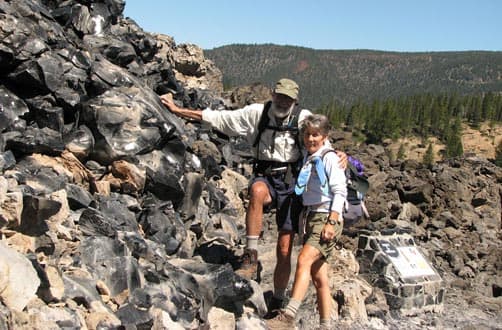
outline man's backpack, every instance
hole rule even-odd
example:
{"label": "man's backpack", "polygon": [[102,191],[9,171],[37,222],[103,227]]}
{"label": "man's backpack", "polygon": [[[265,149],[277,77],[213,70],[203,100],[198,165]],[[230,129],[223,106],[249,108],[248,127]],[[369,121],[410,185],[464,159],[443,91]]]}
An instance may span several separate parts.
{"label": "man's backpack", "polygon": [[[367,178],[364,174],[364,166],[358,159],[348,155],[348,165],[345,171],[347,186],[347,201],[345,205],[343,213],[344,227],[347,227],[352,225],[366,215],[366,210],[364,204],[364,197],[369,188],[369,182]],[[335,150],[329,149],[320,154],[324,164],[324,156],[329,152]]]}
{"label": "man's backpack", "polygon": [[269,129],[273,130],[275,135],[275,131],[289,131],[294,135],[296,144],[299,148],[300,145],[299,140],[299,134],[298,121],[301,108],[296,104],[292,111],[288,125],[278,126],[273,126],[269,125],[269,117],[268,113],[272,105],[272,101],[268,101],[264,106],[264,109],[260,118],[258,125],[257,132],[258,132],[253,144],[253,147],[257,147],[260,141],[262,133],[265,129]]}
{"label": "man's backpack", "polygon": [[[296,147],[301,151],[299,136],[299,126],[298,128],[299,115],[302,109],[296,103],[290,115],[287,125],[277,126],[273,126],[269,124],[269,112],[272,105],[272,101],[268,101],[264,106],[257,128],[257,134],[252,146],[256,149],[256,153],[253,168],[253,173],[266,174],[274,167],[284,167],[284,163],[280,164],[276,162],[264,161],[259,159],[259,145],[262,134],[266,128],[273,131],[273,136],[272,141],[275,141],[275,136],[276,132],[290,132],[294,138]],[[301,159],[298,159],[296,162],[288,163],[286,167],[286,172],[284,180],[288,184],[293,182],[297,175],[301,164]],[[275,144],[272,144],[271,151],[273,153],[275,148]]]}

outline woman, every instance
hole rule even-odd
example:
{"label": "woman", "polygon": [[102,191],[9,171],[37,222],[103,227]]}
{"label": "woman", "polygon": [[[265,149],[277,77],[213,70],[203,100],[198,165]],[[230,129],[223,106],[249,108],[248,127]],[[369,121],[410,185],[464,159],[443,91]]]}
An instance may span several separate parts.
{"label": "woman", "polygon": [[321,329],[330,329],[332,301],[329,284],[327,259],[341,234],[343,227],[343,220],[341,216],[347,192],[344,170],[338,166],[339,158],[333,150],[328,140],[328,135],[330,128],[327,116],[316,114],[307,117],[303,122],[301,128],[306,155],[304,159],[304,164],[297,181],[295,192],[303,197],[305,224],[302,230],[304,235],[304,244],[299,254],[291,297],[287,306],[279,312],[277,316],[267,321],[269,329],[285,329],[294,327],[296,314],[307,291],[311,276],[316,289]]}

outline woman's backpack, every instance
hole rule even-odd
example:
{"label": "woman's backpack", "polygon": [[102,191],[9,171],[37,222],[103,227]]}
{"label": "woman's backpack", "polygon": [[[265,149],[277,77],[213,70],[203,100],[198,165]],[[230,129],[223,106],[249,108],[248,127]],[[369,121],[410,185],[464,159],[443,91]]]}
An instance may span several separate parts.
{"label": "woman's backpack", "polygon": [[[348,227],[354,224],[364,216],[368,217],[368,215],[364,203],[364,197],[369,188],[369,182],[364,173],[364,166],[358,159],[348,155],[348,165],[345,171],[347,186],[347,197],[343,213],[344,227]],[[324,164],[324,156],[329,152],[335,150],[329,149],[324,151],[321,155]]]}
{"label": "woman's backpack", "polygon": [[348,155],[348,166],[345,172],[347,180],[347,197],[343,214],[344,222],[344,226],[348,227],[354,224],[364,216],[368,217],[368,215],[364,203],[364,197],[369,188],[369,183],[367,178],[364,174],[364,165],[357,159]]}

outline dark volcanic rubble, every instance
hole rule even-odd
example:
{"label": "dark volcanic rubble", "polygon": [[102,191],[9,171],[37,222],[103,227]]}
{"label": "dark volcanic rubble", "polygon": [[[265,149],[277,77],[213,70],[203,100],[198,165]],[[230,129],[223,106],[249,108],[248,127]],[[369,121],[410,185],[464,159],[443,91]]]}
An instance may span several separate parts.
{"label": "dark volcanic rubble", "polygon": [[[124,1],[0,0],[0,329],[23,328],[127,328],[208,329],[221,321],[244,329],[260,325],[265,302],[260,286],[237,277],[232,270],[244,231],[244,210],[250,158],[249,147],[239,139],[230,139],[197,123],[187,123],[172,114],[161,105],[158,95],[171,91],[178,103],[194,108],[236,106],[223,97],[221,73],[196,45],[177,45],[171,37],[144,32],[133,20],[123,17]],[[450,160],[428,168],[412,161],[390,162],[384,147],[369,145],[355,149],[346,139],[334,137],[335,143],[348,152],[358,155],[366,165],[371,184],[367,202],[370,218],[347,231],[345,246],[348,252],[356,245],[358,230],[401,231],[412,234],[447,283],[447,304],[458,305],[458,316],[465,305],[486,325],[501,324],[500,316],[490,317],[501,310],[501,230],[502,170],[486,160],[472,157]],[[374,293],[367,301],[368,316],[392,327],[393,321],[384,302],[376,306]],[[458,320],[453,313],[445,315],[446,325],[469,324],[469,320]],[[263,239],[273,243],[274,229],[265,231]]]}

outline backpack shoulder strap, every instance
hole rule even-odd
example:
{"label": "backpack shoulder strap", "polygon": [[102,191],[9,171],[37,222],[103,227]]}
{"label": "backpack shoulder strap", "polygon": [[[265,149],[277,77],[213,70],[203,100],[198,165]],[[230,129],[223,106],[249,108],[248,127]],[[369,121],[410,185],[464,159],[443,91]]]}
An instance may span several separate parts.
{"label": "backpack shoulder strap", "polygon": [[292,119],[290,125],[292,129],[294,135],[296,147],[301,148],[301,143],[299,127],[298,128],[299,117],[301,110],[301,108],[297,103],[292,111]]}
{"label": "backpack shoulder strap", "polygon": [[330,152],[335,152],[335,150],[333,149],[327,149],[323,150],[320,156],[323,163],[324,170],[327,177],[328,174],[326,170],[326,167],[324,166],[325,162],[324,157],[325,159],[326,154],[328,154]]}
{"label": "backpack shoulder strap", "polygon": [[269,118],[268,114],[270,107],[271,109],[272,101],[268,101],[264,106],[258,125],[257,130],[258,130],[257,135],[254,141],[252,146],[255,147],[257,146],[260,140],[262,133],[267,126],[268,126]]}
{"label": "backpack shoulder strap", "polygon": [[269,118],[268,114],[270,109],[272,105],[272,101],[268,101],[264,106],[264,109],[258,123],[257,134],[252,146],[257,147],[261,138],[263,131],[268,128],[277,131],[290,131],[294,136],[296,145],[299,149],[301,145],[300,143],[298,122],[301,109],[297,103],[292,110],[290,121],[288,125],[283,127],[269,126]]}
{"label": "backpack shoulder strap", "polygon": [[295,104],[295,106],[292,111],[291,116],[292,116],[291,120],[290,127],[298,129],[298,125],[299,117],[301,111],[301,107],[297,104]]}
{"label": "backpack shoulder strap", "polygon": [[323,152],[321,154],[321,158],[323,161],[324,163],[324,158],[327,153],[331,152],[335,152],[335,150],[333,149],[325,149],[327,150],[323,150]]}

